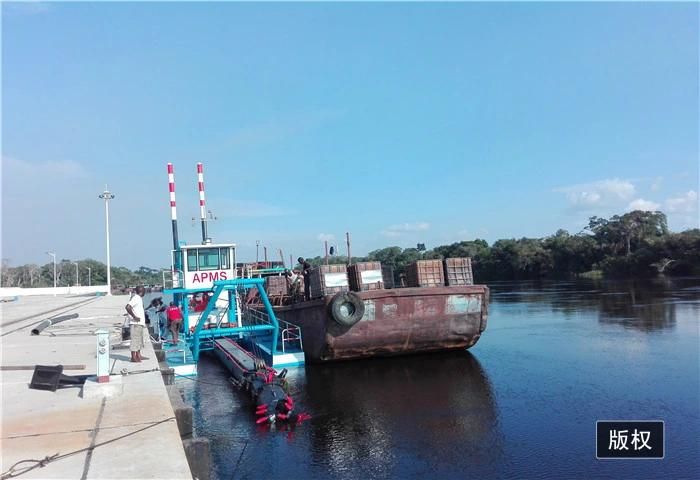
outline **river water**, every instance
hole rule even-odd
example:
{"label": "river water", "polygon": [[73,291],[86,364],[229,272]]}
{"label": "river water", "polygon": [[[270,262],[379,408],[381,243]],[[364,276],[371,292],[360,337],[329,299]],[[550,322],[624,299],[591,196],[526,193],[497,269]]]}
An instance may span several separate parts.
{"label": "river water", "polygon": [[[297,404],[314,418],[290,430],[256,427],[248,398],[228,383],[227,371],[211,357],[200,360],[198,381],[178,379],[188,401],[195,406],[196,432],[211,439],[214,478],[270,479],[459,478],[700,478],[700,278],[660,279],[649,281],[508,282],[493,283],[488,327],[478,344],[469,351],[317,365],[291,371],[288,376]],[[666,456],[664,460],[595,460],[595,426],[598,419],[660,419],[666,422]]]}

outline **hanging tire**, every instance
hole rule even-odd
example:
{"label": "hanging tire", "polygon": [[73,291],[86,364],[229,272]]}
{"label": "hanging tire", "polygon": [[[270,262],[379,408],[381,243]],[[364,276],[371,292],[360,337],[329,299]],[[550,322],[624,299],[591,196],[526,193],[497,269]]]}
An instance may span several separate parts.
{"label": "hanging tire", "polygon": [[330,310],[331,316],[336,323],[343,327],[351,327],[357,323],[363,317],[365,308],[364,303],[359,296],[352,292],[337,293],[332,299],[330,303]]}

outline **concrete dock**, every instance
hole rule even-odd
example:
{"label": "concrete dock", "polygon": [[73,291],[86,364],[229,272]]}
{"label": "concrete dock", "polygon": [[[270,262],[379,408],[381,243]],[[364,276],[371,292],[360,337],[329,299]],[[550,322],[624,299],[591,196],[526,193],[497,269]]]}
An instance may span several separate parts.
{"label": "concrete dock", "polygon": [[[0,377],[2,404],[0,446],[2,454],[0,472],[0,478],[135,479],[192,479],[170,400],[151,343],[146,341],[142,363],[130,363],[129,347],[119,348],[126,296],[43,296],[19,298],[15,301],[0,304],[1,366]],[[30,389],[29,384],[33,374],[33,365],[70,365],[81,368],[63,371],[69,375],[94,375],[96,371],[96,338],[94,332],[98,329],[109,329],[110,345],[118,347],[110,351],[110,386],[107,390],[93,382],[83,396],[80,388],[62,388],[54,392]],[[31,328],[47,317],[78,312],[80,317],[51,326],[36,337],[30,334]],[[42,466],[36,462],[54,456]],[[24,460],[34,460],[18,464],[12,469],[13,465]]]}

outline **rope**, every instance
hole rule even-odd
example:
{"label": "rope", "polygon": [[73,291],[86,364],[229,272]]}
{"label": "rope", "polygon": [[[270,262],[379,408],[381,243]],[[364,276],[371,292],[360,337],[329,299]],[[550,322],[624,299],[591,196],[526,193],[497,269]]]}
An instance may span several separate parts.
{"label": "rope", "polygon": [[140,422],[128,424],[107,426],[93,428],[59,431],[47,432],[43,433],[23,434],[4,437],[0,437],[0,439],[5,440],[23,438],[47,436],[67,434],[71,433],[90,432],[98,432],[104,430],[129,427],[133,427],[152,424],[155,422]]}
{"label": "rope", "polygon": [[231,480],[233,480],[235,477],[236,472],[242,459],[249,442],[249,439],[247,439],[236,464],[232,473]]}
{"label": "rope", "polygon": [[[100,443],[64,454],[55,453],[55,455],[47,456],[40,460],[32,459],[26,459],[17,462],[0,476],[0,480],[18,477],[37,468],[42,468],[52,462],[87,451],[91,451],[98,447],[109,444],[136,434],[164,423],[175,419],[175,417],[169,417],[165,419],[151,424],[144,427],[128,433]],[[32,462],[34,464],[17,469],[20,464]]]}
{"label": "rope", "polygon": [[160,371],[160,368],[155,368],[143,370],[134,370],[130,371],[125,368],[123,368],[119,373],[124,376],[131,375],[147,373],[151,372]]}
{"label": "rope", "polygon": [[[9,470],[2,474],[1,479],[13,478],[24,474],[36,468],[41,468],[45,467],[48,463],[57,459],[58,457],[58,453],[54,454],[55,455],[45,457],[41,460],[31,459],[22,460],[14,464]],[[34,462],[34,465],[29,466],[21,468],[16,470],[16,467],[24,463],[28,463],[29,462]]]}

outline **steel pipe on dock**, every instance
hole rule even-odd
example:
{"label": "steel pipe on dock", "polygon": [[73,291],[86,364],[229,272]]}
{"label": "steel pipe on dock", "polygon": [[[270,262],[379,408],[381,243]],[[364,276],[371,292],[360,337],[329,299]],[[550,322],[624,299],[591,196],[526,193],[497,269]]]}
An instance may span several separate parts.
{"label": "steel pipe on dock", "polygon": [[31,331],[31,335],[38,335],[45,329],[51,326],[64,321],[74,319],[79,317],[79,313],[77,313],[61,316],[50,319],[45,320],[38,325],[33,329]]}

